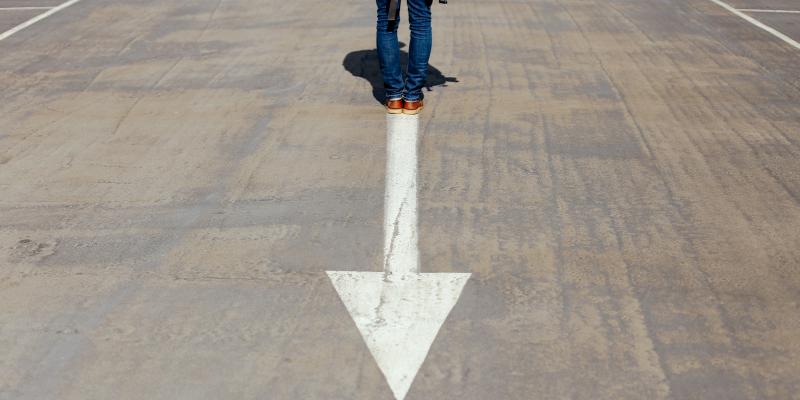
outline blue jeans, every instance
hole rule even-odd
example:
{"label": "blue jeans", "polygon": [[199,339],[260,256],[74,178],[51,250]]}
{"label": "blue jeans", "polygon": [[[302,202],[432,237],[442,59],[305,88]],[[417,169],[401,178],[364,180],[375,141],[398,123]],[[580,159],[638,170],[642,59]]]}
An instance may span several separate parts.
{"label": "blue jeans", "polygon": [[[410,101],[423,99],[422,90],[425,83],[432,42],[430,0],[406,0],[408,5],[411,36],[406,77],[404,81],[400,65],[401,57],[397,33],[400,18],[399,11],[395,21],[388,21],[390,0],[376,0],[377,6],[377,51],[387,100],[402,99]],[[398,7],[402,3],[398,0]]]}

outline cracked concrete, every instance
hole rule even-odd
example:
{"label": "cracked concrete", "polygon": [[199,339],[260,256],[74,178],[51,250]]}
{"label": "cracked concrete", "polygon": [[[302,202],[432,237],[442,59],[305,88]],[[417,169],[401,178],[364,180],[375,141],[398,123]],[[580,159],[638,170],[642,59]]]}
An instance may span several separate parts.
{"label": "cracked concrete", "polygon": [[[408,188],[406,196],[404,196],[394,220],[390,243],[387,251],[384,257],[384,262],[383,266],[385,271],[389,273],[393,271],[391,267],[391,260],[393,257],[396,241],[400,233],[400,229],[399,227],[401,215],[403,215],[403,209],[408,203],[408,195],[413,192],[413,196],[416,196],[416,185],[413,187]],[[409,271],[402,271],[405,272],[419,272],[417,265]]]}

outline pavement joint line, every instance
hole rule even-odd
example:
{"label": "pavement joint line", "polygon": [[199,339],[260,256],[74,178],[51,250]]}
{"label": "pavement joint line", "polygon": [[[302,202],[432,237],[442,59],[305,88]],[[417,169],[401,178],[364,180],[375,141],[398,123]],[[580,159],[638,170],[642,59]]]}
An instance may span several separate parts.
{"label": "pavement joint line", "polygon": [[55,7],[49,8],[49,10],[30,19],[18,25],[11,29],[0,34],[0,41],[4,40],[34,24],[49,17],[50,16],[79,2],[83,0],[70,0]]}
{"label": "pavement joint line", "polygon": [[0,7],[0,11],[17,11],[38,10],[48,10],[53,8],[55,7],[50,7],[38,6],[40,7],[32,6],[23,6],[19,7]]}
{"label": "pavement joint line", "polygon": [[785,10],[765,9],[738,9],[739,11],[753,13],[776,13],[781,14],[779,13],[792,14],[800,14],[800,10]]}
{"label": "pavement joint line", "polygon": [[761,29],[775,36],[800,51],[800,43],[777,30],[767,25],[726,3],[720,0],[708,0],[714,3]]}

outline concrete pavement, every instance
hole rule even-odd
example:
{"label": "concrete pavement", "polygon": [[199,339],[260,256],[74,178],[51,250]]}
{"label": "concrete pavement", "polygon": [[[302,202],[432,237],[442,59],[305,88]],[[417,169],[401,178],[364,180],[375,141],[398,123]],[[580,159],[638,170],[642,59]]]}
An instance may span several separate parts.
{"label": "concrete pavement", "polygon": [[[294,0],[84,0],[0,42],[0,355],[0,399],[389,399],[394,397],[325,270],[381,271],[387,119],[376,98],[372,2]],[[407,399],[794,399],[800,392],[800,67],[800,51],[707,0],[453,0],[448,7],[434,5],[434,52],[430,63],[438,72],[419,125],[419,250],[423,271],[473,273],[407,393]],[[796,14],[757,15],[758,19],[799,40]],[[788,0],[736,0],[733,7],[787,9],[795,3]],[[0,12],[1,32],[25,19]],[[0,8],[26,6],[35,2],[0,0]]]}

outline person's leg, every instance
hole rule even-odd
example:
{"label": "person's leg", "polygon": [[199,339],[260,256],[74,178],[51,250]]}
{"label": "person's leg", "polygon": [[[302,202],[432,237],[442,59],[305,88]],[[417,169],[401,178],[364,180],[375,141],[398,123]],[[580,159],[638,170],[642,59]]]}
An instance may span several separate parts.
{"label": "person's leg", "polygon": [[404,85],[400,63],[400,53],[397,32],[397,28],[400,20],[398,12],[396,21],[388,21],[389,8],[390,0],[376,0],[377,6],[377,28],[376,37],[377,51],[385,90],[386,100],[394,100],[402,98]]}
{"label": "person's leg", "polygon": [[422,88],[424,87],[431,50],[432,42],[431,17],[430,1],[426,0],[407,0],[408,6],[411,36],[404,98],[408,101],[414,101],[422,99]]}

